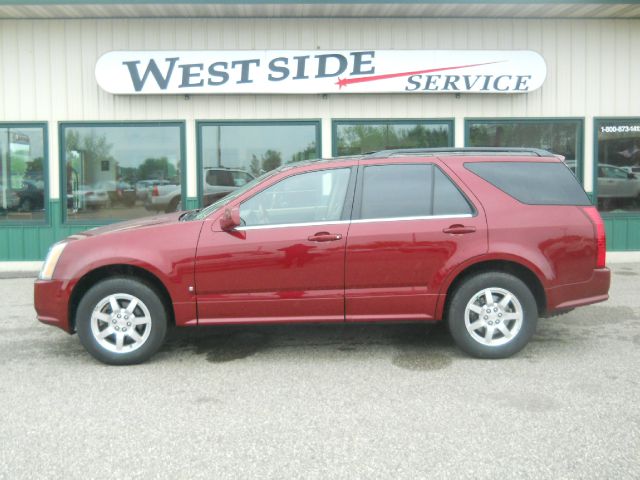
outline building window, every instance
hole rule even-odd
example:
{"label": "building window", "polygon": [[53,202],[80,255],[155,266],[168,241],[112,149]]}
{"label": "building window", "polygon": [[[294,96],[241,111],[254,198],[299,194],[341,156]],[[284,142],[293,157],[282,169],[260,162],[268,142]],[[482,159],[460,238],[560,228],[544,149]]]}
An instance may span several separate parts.
{"label": "building window", "polygon": [[523,147],[544,149],[552,153],[564,156],[568,166],[581,178],[582,172],[582,141],[583,123],[582,119],[500,119],[498,120],[467,120],[467,134],[466,145],[470,147]]}
{"label": "building window", "polygon": [[178,123],[131,123],[127,124],[64,124],[61,128],[61,164],[66,206],[66,219],[71,222],[107,222],[141,217],[176,210],[181,200],[181,166],[183,159],[183,125]]}
{"label": "building window", "polygon": [[640,212],[640,117],[630,119],[597,119],[594,123],[595,132],[594,136],[597,142],[596,153],[597,181],[594,189],[597,195],[599,209],[604,212]]}
{"label": "building window", "polygon": [[437,148],[453,146],[453,122],[448,120],[433,121],[409,120],[386,121],[382,120],[351,120],[347,121],[333,121],[334,136],[333,141],[333,156],[356,155],[379,150],[409,148]]}
{"label": "building window", "polygon": [[23,222],[42,222],[46,220],[47,196],[47,156],[45,139],[46,135],[46,127],[42,124],[9,124],[1,123],[0,128],[0,223]]}
{"label": "building window", "polygon": [[200,196],[203,207],[211,204],[264,173],[288,163],[320,157],[320,124],[315,122],[199,122],[199,162],[200,166],[199,179]]}

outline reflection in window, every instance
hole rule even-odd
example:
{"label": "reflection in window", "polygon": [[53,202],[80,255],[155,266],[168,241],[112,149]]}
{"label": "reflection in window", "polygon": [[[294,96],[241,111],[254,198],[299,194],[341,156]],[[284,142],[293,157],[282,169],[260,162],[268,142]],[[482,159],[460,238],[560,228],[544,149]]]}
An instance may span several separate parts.
{"label": "reflection in window", "polygon": [[433,169],[432,165],[410,165],[393,165],[369,166],[364,169],[361,215],[361,219],[390,218],[396,218],[431,215],[433,210],[432,195]]}
{"label": "reflection in window", "polygon": [[383,121],[379,122],[337,121],[335,125],[336,133],[336,156],[353,155],[388,149],[411,148],[430,148],[447,147],[453,145],[450,122],[403,122]]}
{"label": "reflection in window", "polygon": [[320,154],[318,140],[319,126],[317,122],[276,122],[257,124],[253,123],[201,124],[199,132],[201,149],[200,154],[203,170],[201,177],[202,183],[203,207],[211,204],[257,177],[284,164],[304,160],[318,158]]}
{"label": "reflection in window", "polygon": [[4,221],[45,220],[45,185],[44,164],[45,160],[44,147],[44,128],[18,125],[12,126],[0,125],[0,222]]}
{"label": "reflection in window", "polygon": [[581,139],[581,120],[511,120],[489,121],[469,121],[469,138],[467,147],[519,147],[544,149],[553,153],[562,155],[569,164],[573,163],[574,167],[579,164],[580,145]]}
{"label": "reflection in window", "polygon": [[398,164],[394,165],[378,165],[365,167],[364,172],[360,219],[371,219],[423,217],[435,215],[451,215],[472,214],[471,206],[454,183],[437,167],[431,164]]}
{"label": "reflection in window", "polygon": [[626,120],[601,120],[596,123],[598,169],[597,182],[598,206],[601,211],[640,212],[640,119],[628,119]]}
{"label": "reflection in window", "polygon": [[175,211],[181,200],[180,164],[181,160],[181,127],[176,124],[146,124],[84,126],[80,124],[63,126],[64,176],[66,180],[66,197],[67,219],[71,221],[131,219],[163,212]]}
{"label": "reflection in window", "polygon": [[289,177],[267,188],[243,203],[240,209],[240,213],[244,226],[293,224],[299,223],[336,221],[341,220],[349,178],[350,168],[337,169],[308,172]]}

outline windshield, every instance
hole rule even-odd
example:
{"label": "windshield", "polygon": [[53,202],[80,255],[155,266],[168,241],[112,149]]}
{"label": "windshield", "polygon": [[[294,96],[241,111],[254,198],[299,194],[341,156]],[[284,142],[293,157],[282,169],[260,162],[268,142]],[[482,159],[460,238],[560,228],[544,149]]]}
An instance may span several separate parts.
{"label": "windshield", "polygon": [[252,188],[259,183],[271,176],[277,173],[280,169],[276,169],[268,172],[252,180],[236,190],[198,212],[194,219],[198,220],[202,220],[212,213],[230,202]]}

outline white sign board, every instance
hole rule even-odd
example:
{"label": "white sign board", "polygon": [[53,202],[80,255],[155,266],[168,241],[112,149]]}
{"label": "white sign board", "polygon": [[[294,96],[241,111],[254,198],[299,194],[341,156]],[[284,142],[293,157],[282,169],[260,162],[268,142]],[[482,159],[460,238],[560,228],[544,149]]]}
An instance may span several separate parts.
{"label": "white sign board", "polygon": [[114,94],[316,94],[361,93],[522,93],[533,91],[541,86],[546,76],[546,64],[538,53],[530,51],[396,50],[368,50],[312,51],[286,50],[238,51],[225,50],[221,51],[114,51],[104,54],[97,62],[95,72],[98,84],[105,90]]}

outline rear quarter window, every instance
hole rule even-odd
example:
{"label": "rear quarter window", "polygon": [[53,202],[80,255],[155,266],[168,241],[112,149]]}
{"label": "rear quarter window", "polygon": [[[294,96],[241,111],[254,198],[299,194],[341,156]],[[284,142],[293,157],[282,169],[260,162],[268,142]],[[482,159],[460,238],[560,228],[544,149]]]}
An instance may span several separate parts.
{"label": "rear quarter window", "polygon": [[464,167],[522,203],[533,205],[573,205],[586,206],[591,205],[590,200],[569,168],[562,163],[536,162],[467,162]]}

